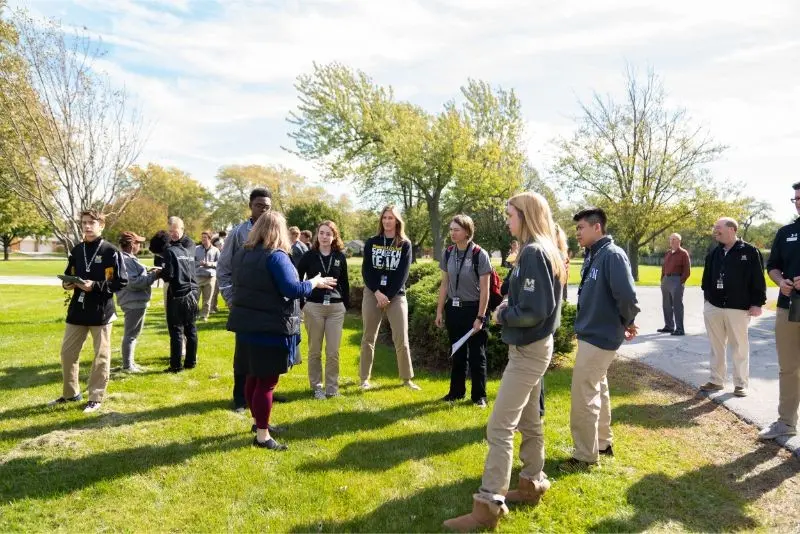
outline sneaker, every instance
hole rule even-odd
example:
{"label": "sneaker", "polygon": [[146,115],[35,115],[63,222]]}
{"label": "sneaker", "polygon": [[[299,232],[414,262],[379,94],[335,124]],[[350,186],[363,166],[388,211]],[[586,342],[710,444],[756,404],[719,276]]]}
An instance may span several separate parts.
{"label": "sneaker", "polygon": [[448,394],[441,398],[440,401],[443,402],[454,402],[458,401],[463,400],[464,397],[460,397],[452,395],[449,392]]}
{"label": "sneaker", "polygon": [[57,405],[64,404],[68,402],[76,402],[82,400],[82,394],[78,393],[76,396],[68,398],[60,397],[47,403],[47,406],[52,406]]}
{"label": "sneaker", "polygon": [[599,450],[599,454],[611,457],[614,457],[614,452],[611,444],[610,444],[604,449]]}
{"label": "sneaker", "polygon": [[246,406],[238,406],[234,407],[233,411],[238,414],[243,414],[246,412],[247,408]]}
{"label": "sneaker", "polygon": [[587,462],[579,460],[574,457],[560,463],[558,467],[560,471],[567,473],[572,473],[577,472],[588,471],[592,466],[596,465],[596,462]]}
{"label": "sneaker", "polygon": [[478,399],[480,400],[474,402],[473,404],[477,407],[483,409],[487,408],[488,405],[486,399]]}
{"label": "sneaker", "polygon": [[372,388],[373,387],[368,380],[364,380],[366,381],[363,381],[360,387],[363,390],[368,390]]}
{"label": "sneaker", "polygon": [[101,403],[97,401],[88,401],[83,411],[85,413],[91,413],[95,412],[99,410],[101,406]]}
{"label": "sneaker", "polygon": [[738,386],[734,388],[734,393],[733,391],[734,396],[741,397],[745,397],[749,394],[748,393],[747,389],[743,387]]}
{"label": "sneaker", "polygon": [[258,441],[257,437],[254,436],[253,445],[260,448],[264,448],[277,451],[284,451],[289,448],[285,444],[281,444],[274,440],[275,439],[270,438],[263,442]]}
{"label": "sneaker", "polygon": [[[268,425],[267,427],[269,432],[271,434],[280,435],[283,431],[283,427],[274,426],[269,424]],[[257,432],[257,425],[252,423],[251,430],[252,434]]]}
{"label": "sneaker", "polygon": [[175,374],[179,373],[183,371],[183,368],[181,367],[176,368],[174,367],[169,367],[163,371],[166,373],[171,373]]}
{"label": "sneaker", "polygon": [[673,329],[665,326],[665,327],[658,329],[657,330],[658,333],[672,333],[673,331]]}
{"label": "sneaker", "polygon": [[326,397],[330,399],[331,398],[341,397],[340,396],[342,395],[337,391],[334,392],[326,393]]}
{"label": "sneaker", "polygon": [[720,391],[724,389],[725,388],[721,385],[715,384],[711,382],[706,382],[708,383],[703,384],[699,389],[704,392],[709,392]]}
{"label": "sneaker", "polygon": [[685,336],[685,332],[682,330],[677,330],[673,332],[671,332],[672,337],[673,336]]}
{"label": "sneaker", "polygon": [[140,373],[144,372],[144,369],[135,364],[132,364],[128,367],[122,367],[121,371],[125,373],[137,374]]}
{"label": "sneaker", "polygon": [[314,388],[313,395],[314,399],[319,400],[325,400],[326,396],[324,390],[320,388],[316,388],[315,390]]}
{"label": "sneaker", "polygon": [[412,381],[411,380],[407,380],[402,384],[406,387],[414,391],[417,391],[421,390],[421,387],[417,385]]}
{"label": "sneaker", "polygon": [[780,421],[775,421],[768,427],[760,431],[758,435],[758,439],[764,441],[771,440],[781,436],[792,436],[796,435],[796,429]]}

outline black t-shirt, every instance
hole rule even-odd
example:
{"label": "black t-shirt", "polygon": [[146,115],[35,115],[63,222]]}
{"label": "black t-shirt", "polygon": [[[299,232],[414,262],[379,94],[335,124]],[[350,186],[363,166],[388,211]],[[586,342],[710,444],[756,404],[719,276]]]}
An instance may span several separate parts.
{"label": "black t-shirt", "polygon": [[[800,217],[793,223],[785,226],[779,229],[773,242],[769,257],[767,264],[767,272],[774,270],[780,270],[785,279],[792,279],[797,276],[800,276]],[[777,306],[785,309],[789,309],[789,297],[780,293],[779,296]]]}
{"label": "black t-shirt", "polygon": [[324,256],[317,250],[312,249],[304,254],[299,261],[297,267],[300,280],[313,278],[318,274],[338,279],[336,289],[330,290],[315,288],[306,301],[322,304],[327,293],[331,303],[343,302],[346,308],[350,308],[349,289],[349,281],[346,257],[341,251],[333,251],[329,256]]}

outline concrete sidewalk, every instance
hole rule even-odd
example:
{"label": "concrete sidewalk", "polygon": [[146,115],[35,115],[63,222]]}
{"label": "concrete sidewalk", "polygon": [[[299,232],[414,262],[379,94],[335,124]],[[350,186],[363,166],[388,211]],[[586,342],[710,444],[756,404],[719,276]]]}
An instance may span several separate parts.
{"label": "concrete sidewalk", "polygon": [[61,281],[55,276],[19,276],[7,275],[5,276],[0,276],[0,285],[27,285],[50,286],[61,286]]}
{"label": "concrete sidewalk", "polygon": [[[655,332],[664,326],[660,287],[638,287],[637,292],[641,310],[636,322],[639,327],[639,334],[631,343],[624,343],[618,352],[623,357],[637,360],[663,371],[697,388],[708,381],[710,346],[705,331],[703,316],[703,292],[697,287],[686,288],[684,299],[686,336],[672,336]],[[728,382],[725,390],[709,395],[711,399],[723,405],[744,419],[762,429],[777,419],[778,391],[778,366],[774,335],[775,312],[765,310],[762,316],[751,321],[750,332],[750,379],[749,396],[742,398],[733,396],[732,373],[732,361],[728,358]],[[782,439],[778,442],[800,456],[800,436],[794,436],[791,440]],[[768,299],[777,299],[777,288],[768,288]]]}

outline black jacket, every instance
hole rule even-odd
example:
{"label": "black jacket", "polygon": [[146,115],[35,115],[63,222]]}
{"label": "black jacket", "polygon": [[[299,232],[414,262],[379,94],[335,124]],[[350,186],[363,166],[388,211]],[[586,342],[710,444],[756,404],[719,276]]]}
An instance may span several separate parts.
{"label": "black jacket", "polygon": [[73,325],[92,326],[106,325],[115,315],[115,307],[112,294],[127,285],[127,276],[122,255],[114,246],[100,237],[91,243],[82,242],[72,249],[64,274],[75,276],[95,282],[90,292],[86,293],[79,289],[74,289],[68,308],[66,322]]}
{"label": "black jacket", "polygon": [[[779,270],[785,279],[792,279],[797,276],[800,276],[800,217],[796,221],[779,229],[773,242],[769,257],[767,264],[767,271]],[[788,310],[790,302],[789,297],[779,293],[777,306]]]}
{"label": "black jacket", "polygon": [[[366,287],[374,292],[380,290],[389,300],[396,295],[405,295],[405,284],[408,278],[411,260],[411,243],[407,240],[401,242],[399,246],[394,245],[394,238],[385,238],[382,234],[371,238],[365,243],[362,267],[362,276]],[[381,283],[384,276],[386,284]]]}
{"label": "black jacket", "polygon": [[196,297],[199,290],[196,275],[194,259],[194,246],[190,249],[184,248],[181,242],[177,242],[167,247],[163,254],[164,260],[160,278],[169,283],[168,292],[168,297],[173,298],[180,298],[193,293]]}
{"label": "black jacket", "polygon": [[312,249],[304,254],[297,265],[298,272],[300,280],[313,278],[318,274],[335,278],[337,282],[336,288],[332,290],[326,290],[319,288],[314,289],[311,294],[305,301],[323,304],[325,294],[329,294],[331,303],[344,303],[346,309],[350,307],[348,269],[345,255],[339,251],[334,251],[328,256],[322,256],[320,252]]}
{"label": "black jacket", "polygon": [[[758,249],[739,239],[725,255],[723,245],[716,246],[706,257],[701,288],[702,287],[705,300],[714,306],[724,308],[746,310],[753,306],[763,306],[766,302],[766,286],[763,259]],[[723,288],[718,288],[718,282],[721,278]]]}
{"label": "black jacket", "polygon": [[[194,251],[196,246],[192,239],[185,235],[177,241],[171,241],[170,244],[171,245],[179,244],[189,251]],[[163,267],[164,263],[164,259],[159,256],[154,256],[154,266],[159,267]]]}

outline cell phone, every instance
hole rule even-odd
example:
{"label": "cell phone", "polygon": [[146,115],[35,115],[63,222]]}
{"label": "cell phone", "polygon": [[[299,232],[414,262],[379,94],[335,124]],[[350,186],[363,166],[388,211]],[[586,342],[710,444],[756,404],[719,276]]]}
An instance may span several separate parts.
{"label": "cell phone", "polygon": [[69,275],[57,275],[58,278],[64,282],[74,284],[84,284],[85,282],[84,280],[78,277]]}

